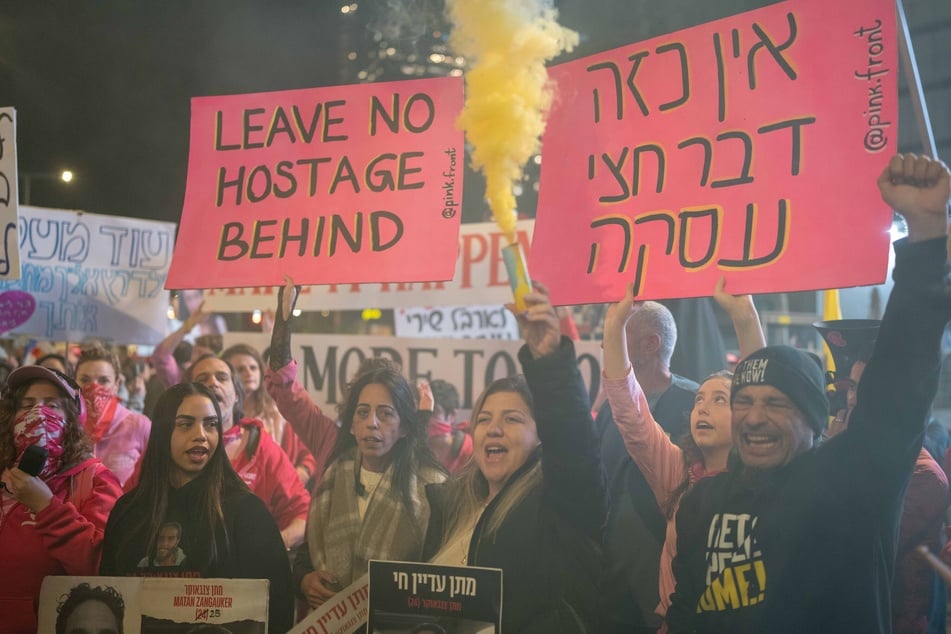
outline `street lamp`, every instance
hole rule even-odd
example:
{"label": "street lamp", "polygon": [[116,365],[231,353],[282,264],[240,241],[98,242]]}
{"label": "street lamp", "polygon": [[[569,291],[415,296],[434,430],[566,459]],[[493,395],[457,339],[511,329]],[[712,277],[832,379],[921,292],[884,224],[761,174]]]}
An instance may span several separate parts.
{"label": "street lamp", "polygon": [[48,180],[59,181],[68,184],[74,181],[75,175],[72,171],[67,169],[60,172],[20,172],[19,176],[22,180],[23,184],[21,200],[22,204],[29,205],[31,201],[32,180]]}

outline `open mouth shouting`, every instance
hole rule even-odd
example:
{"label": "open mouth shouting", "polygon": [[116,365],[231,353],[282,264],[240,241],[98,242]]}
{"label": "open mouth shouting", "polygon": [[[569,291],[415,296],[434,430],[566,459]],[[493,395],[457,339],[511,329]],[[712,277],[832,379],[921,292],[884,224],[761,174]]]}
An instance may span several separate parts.
{"label": "open mouth shouting", "polygon": [[199,465],[204,463],[210,456],[210,450],[204,446],[196,446],[187,451],[186,454],[192,464]]}
{"label": "open mouth shouting", "polygon": [[500,463],[504,460],[508,453],[508,448],[500,443],[487,443],[484,448],[484,458],[486,464],[493,464]]}

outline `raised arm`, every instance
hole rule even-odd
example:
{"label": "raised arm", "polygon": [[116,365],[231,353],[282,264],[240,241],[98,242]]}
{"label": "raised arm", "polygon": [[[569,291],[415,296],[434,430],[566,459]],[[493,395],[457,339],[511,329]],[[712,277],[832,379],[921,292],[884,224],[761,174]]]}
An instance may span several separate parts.
{"label": "raised arm", "polygon": [[671,494],[685,479],[683,451],[673,443],[651,414],[646,396],[638,383],[631,366],[627,344],[627,325],[630,319],[637,311],[639,304],[634,301],[633,284],[629,284],[624,299],[607,307],[603,329],[604,387],[612,412],[613,417],[628,452],[643,474],[659,504],[666,504]]}
{"label": "raised arm", "polygon": [[558,514],[594,540],[599,540],[606,515],[606,491],[598,443],[590,413],[588,395],[576,363],[573,342],[560,335],[559,321],[544,288],[538,285],[535,292],[525,295],[526,313],[517,315],[526,344],[518,353],[528,385],[534,397],[538,432],[542,445],[542,465],[545,496]]}
{"label": "raised arm", "polygon": [[297,379],[297,365],[291,354],[291,332],[290,321],[299,288],[295,287],[291,278],[285,277],[287,284],[278,291],[278,310],[275,316],[271,342],[271,352],[268,369],[265,373],[265,387],[269,395],[274,399],[279,411],[313,456],[315,464],[314,476],[318,479],[322,476],[327,461],[336,441],[338,429],[334,420],[323,414]]}
{"label": "raised arm", "polygon": [[[877,180],[883,199],[906,219],[909,237],[895,243],[896,262],[893,276],[895,281],[879,331],[874,351],[859,383],[857,401],[844,435],[855,449],[851,452],[854,477],[877,481],[881,489],[864,486],[878,495],[902,486],[917,456],[937,385],[941,366],[940,341],[951,312],[951,293],[948,285],[947,238],[948,228],[947,207],[951,189],[951,175],[944,163],[925,157],[896,155]],[[867,507],[875,512],[875,499],[869,498]]]}
{"label": "raised arm", "polygon": [[180,327],[156,345],[151,359],[157,375],[166,388],[179,383],[181,379],[181,370],[173,357],[173,353],[175,349],[189,332],[209,316],[204,310],[204,304],[203,300],[198,309],[189,315]]}
{"label": "raised arm", "polygon": [[731,319],[738,340],[740,360],[741,360],[753,352],[767,346],[761,323],[751,295],[743,295],[733,296],[725,291],[726,281],[724,277],[720,277],[715,287],[714,298],[717,303]]}

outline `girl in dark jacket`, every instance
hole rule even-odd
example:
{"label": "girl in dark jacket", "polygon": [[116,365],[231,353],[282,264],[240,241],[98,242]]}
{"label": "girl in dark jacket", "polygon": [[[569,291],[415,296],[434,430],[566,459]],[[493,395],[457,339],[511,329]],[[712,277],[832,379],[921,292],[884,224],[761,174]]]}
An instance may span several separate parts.
{"label": "girl in dark jacket", "polygon": [[136,487],[118,500],[106,526],[100,571],[101,575],[265,579],[270,580],[269,631],[286,633],[293,625],[293,600],[289,563],[280,533],[264,503],[252,493],[232,468],[221,443],[221,412],[214,395],[201,384],[174,385],[160,397],[154,412],[152,433],[143,459],[141,475]]}
{"label": "girl in dark jacket", "polygon": [[596,616],[592,613],[600,567],[599,544],[606,511],[605,486],[587,393],[577,368],[572,341],[560,337],[559,321],[544,291],[526,295],[527,311],[518,316],[527,342],[518,355],[526,376],[498,380],[489,385],[474,406],[472,418],[475,452],[469,465],[449,482],[427,488],[432,510],[424,555],[434,563],[502,568],[503,572],[502,632],[598,632]]}

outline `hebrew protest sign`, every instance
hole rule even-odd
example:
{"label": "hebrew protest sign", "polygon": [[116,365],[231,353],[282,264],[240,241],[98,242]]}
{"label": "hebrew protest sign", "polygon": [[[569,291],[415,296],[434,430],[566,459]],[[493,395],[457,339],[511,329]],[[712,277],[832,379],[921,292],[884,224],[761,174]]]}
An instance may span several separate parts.
{"label": "hebrew protest sign", "polygon": [[516,318],[504,305],[491,305],[427,308],[399,308],[394,310],[395,328],[397,337],[438,338],[477,338],[517,340],[520,334]]}
{"label": "hebrew protest sign", "polygon": [[[212,579],[49,576],[44,581],[40,592],[38,634],[53,634],[57,632],[57,619],[62,615],[64,632],[123,632],[130,634],[145,632],[184,633],[198,631],[197,624],[217,625],[207,631],[253,634],[265,634],[268,614],[268,580]],[[83,610],[82,605],[95,601],[107,608],[107,612]],[[113,620],[110,627],[106,627],[106,620]]]}
{"label": "hebrew protest sign", "polygon": [[530,269],[533,277],[548,281],[554,303],[571,304],[613,301],[622,298],[626,284],[633,281],[641,298],[709,296],[719,276],[726,275],[731,292],[771,292],[832,288],[882,282],[886,270],[891,212],[881,200],[875,182],[897,145],[897,66],[894,3],[889,0],[832,3],[822,0],[792,0],[563,64],[550,69],[557,94],[543,139],[544,157]]}
{"label": "hebrew protest sign", "polygon": [[[333,284],[322,286],[304,286],[296,306],[304,310],[359,310],[365,308],[390,308],[428,306],[459,306],[474,303],[486,304],[512,302],[512,295],[499,249],[506,244],[504,236],[495,223],[462,223],[458,237],[458,253],[453,280],[442,282],[358,284]],[[205,290],[206,308],[219,312],[246,312],[276,308],[277,287],[263,287]],[[525,219],[517,224],[517,234],[520,244],[528,253],[534,221]]]}
{"label": "hebrew protest sign", "polygon": [[369,580],[368,575],[364,574],[348,586],[336,593],[332,599],[326,601],[317,609],[311,612],[298,623],[288,634],[349,634],[365,632],[369,607],[368,592]]}
{"label": "hebrew protest sign", "polygon": [[453,123],[463,104],[462,78],[448,77],[193,99],[190,150],[186,194],[175,256],[166,288],[229,288],[281,284],[286,273],[302,284],[435,281],[451,279],[456,255],[462,196],[463,137]]}
{"label": "hebrew protest sign", "polygon": [[[292,355],[298,364],[298,379],[318,406],[329,416],[335,417],[337,404],[341,401],[343,390],[365,358],[386,357],[398,363],[411,385],[421,378],[431,381],[441,379],[452,383],[459,390],[462,410],[471,408],[474,400],[485,387],[494,380],[520,373],[517,353],[523,342],[491,339],[426,339],[360,335],[296,334],[292,336]],[[598,392],[600,385],[600,341],[578,341],[574,343],[581,374],[592,396]],[[261,350],[269,346],[270,340],[265,334],[225,333],[223,337],[225,348],[242,341]]]}
{"label": "hebrew protest sign", "polygon": [[[32,301],[35,307],[30,316],[10,328],[14,334],[27,334],[48,340],[80,342],[87,338],[98,338],[124,344],[156,344],[166,336],[168,297],[162,288],[171,258],[175,225],[171,223],[33,207],[21,207],[18,225],[22,275],[17,281],[0,281],[0,307],[12,298],[18,309],[26,310],[25,302]],[[6,322],[0,319],[0,332]]]}
{"label": "hebrew protest sign", "polygon": [[[0,113],[0,280],[14,280],[20,278],[19,248],[17,230],[18,187],[18,176],[16,142],[16,111],[12,108],[1,108]],[[0,334],[4,331],[0,324]]]}
{"label": "hebrew protest sign", "polygon": [[369,561],[370,590],[370,610],[368,631],[377,632],[432,632],[494,634],[501,632],[503,573],[502,569],[448,566],[407,562]]}

